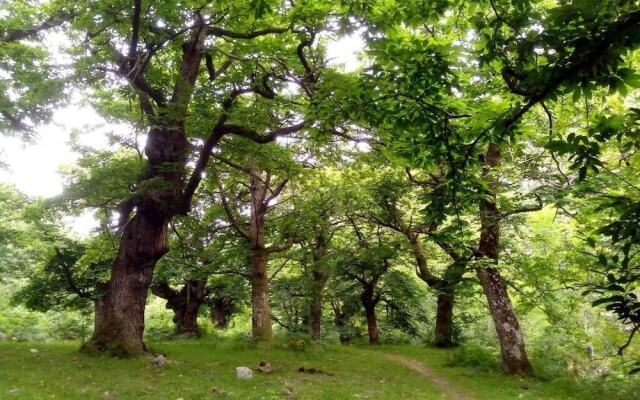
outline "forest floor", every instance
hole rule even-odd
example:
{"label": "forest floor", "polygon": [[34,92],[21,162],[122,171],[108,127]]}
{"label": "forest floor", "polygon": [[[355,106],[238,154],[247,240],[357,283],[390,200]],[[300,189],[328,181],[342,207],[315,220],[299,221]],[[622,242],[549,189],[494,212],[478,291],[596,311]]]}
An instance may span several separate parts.
{"label": "forest floor", "polygon": [[[385,399],[391,400],[446,399],[452,400],[553,399],[600,399],[602,394],[592,393],[567,380],[545,381],[533,378],[525,380],[505,376],[498,372],[488,372],[466,367],[448,367],[451,351],[405,345],[389,345],[372,347],[358,346],[315,345],[303,351],[288,349],[286,344],[258,348],[246,342],[220,339],[205,339],[197,341],[152,342],[151,351],[166,353],[167,363],[162,367],[155,366],[148,357],[137,359],[117,359],[79,354],[77,343],[28,343],[0,342],[0,399],[121,399],[188,400],[211,399]],[[254,378],[247,380],[236,379],[234,369],[239,366],[254,368]],[[261,361],[269,362],[274,370],[264,375],[256,370]],[[299,372],[301,366],[307,372]]]}

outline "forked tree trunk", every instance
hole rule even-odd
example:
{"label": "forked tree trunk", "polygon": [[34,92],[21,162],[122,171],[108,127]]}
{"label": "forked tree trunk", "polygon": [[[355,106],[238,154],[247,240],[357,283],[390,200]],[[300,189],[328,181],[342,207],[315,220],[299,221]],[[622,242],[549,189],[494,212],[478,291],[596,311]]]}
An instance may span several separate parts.
{"label": "forked tree trunk", "polygon": [[188,280],[179,292],[174,290],[165,282],[161,282],[152,286],[152,293],[161,298],[167,300],[166,307],[174,312],[174,316],[173,320],[176,326],[176,334],[183,336],[199,336],[199,330],[197,322],[198,313],[201,306],[204,302],[206,297],[206,282],[197,280]]}
{"label": "forked tree trunk", "polygon": [[455,342],[453,340],[453,313],[455,292],[453,288],[444,288],[438,293],[437,300],[437,308],[434,345],[441,348],[447,348],[455,346]]}
{"label": "forked tree trunk", "polygon": [[211,318],[213,325],[216,329],[223,330],[227,328],[230,322],[233,312],[234,304],[233,300],[229,297],[224,296],[222,297],[214,299],[211,308]]}
{"label": "forked tree trunk", "polygon": [[423,280],[430,287],[438,289],[436,318],[434,337],[434,345],[443,348],[447,348],[455,346],[453,338],[453,311],[455,303],[455,287],[461,280],[464,274],[466,267],[466,262],[458,259],[448,266],[442,278],[436,277],[429,271],[426,258],[418,235],[409,238],[412,244],[417,266],[416,272],[419,278]]}
{"label": "forked tree trunk", "polygon": [[[168,251],[167,228],[170,220],[177,213],[184,213],[187,208],[183,191],[185,174],[186,152],[189,145],[185,135],[184,124],[187,113],[187,108],[203,55],[202,51],[205,35],[198,32],[190,43],[184,43],[179,75],[174,84],[173,95],[169,104],[156,102],[159,109],[154,111],[147,95],[140,95],[140,106],[150,119],[149,124],[150,128],[145,147],[148,169],[144,178],[149,185],[142,185],[139,193],[128,202],[123,202],[120,209],[121,231],[118,253],[112,265],[111,276],[99,305],[93,337],[82,347],[86,352],[105,352],[117,355],[138,355],[146,350],[143,342],[144,322],[144,309],[156,262]],[[145,82],[144,72],[138,71],[141,75],[132,74],[133,65],[122,63],[119,71],[136,86],[140,82]]]}
{"label": "forked tree trunk", "polygon": [[480,241],[478,249],[479,256],[491,261],[492,266],[476,268],[476,272],[488,302],[500,345],[504,371],[509,374],[530,375],[533,371],[527,356],[523,336],[504,282],[497,268],[499,256],[500,232],[500,225],[501,215],[496,203],[496,190],[498,183],[497,178],[491,175],[491,170],[499,165],[501,157],[499,148],[496,144],[491,143],[484,157],[484,165],[483,175],[490,180],[491,194],[491,199],[486,199],[480,203],[481,230]]}
{"label": "forked tree trunk", "polygon": [[327,274],[319,271],[313,271],[313,280],[312,297],[310,307],[310,328],[311,338],[314,340],[319,340],[321,336],[322,306],[323,295],[325,286],[328,278]]}
{"label": "forked tree trunk", "polygon": [[252,249],[251,254],[251,275],[252,297],[252,327],[253,339],[257,341],[271,341],[273,336],[272,332],[271,315],[269,305],[269,285],[267,273],[267,251],[263,249]]}

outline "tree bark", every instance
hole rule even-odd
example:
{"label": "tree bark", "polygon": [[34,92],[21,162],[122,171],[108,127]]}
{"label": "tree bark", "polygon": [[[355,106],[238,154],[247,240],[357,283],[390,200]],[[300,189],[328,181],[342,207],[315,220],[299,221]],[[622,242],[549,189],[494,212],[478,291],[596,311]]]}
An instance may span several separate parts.
{"label": "tree bark", "polygon": [[153,270],[158,259],[167,252],[167,234],[168,216],[150,206],[141,205],[139,211],[127,225],[121,238],[119,252],[112,266],[111,277],[100,300],[96,309],[95,329],[91,339],[82,347],[85,352],[104,352],[118,356],[127,356],[141,354],[146,350],[143,342],[144,322],[144,313],[149,286],[152,280]]}
{"label": "tree bark", "polygon": [[370,345],[374,345],[379,343],[379,334],[377,322],[377,317],[376,313],[375,308],[377,304],[377,300],[374,294],[375,284],[368,284],[362,289],[364,289],[361,295],[361,299],[365,312],[367,322],[368,336]]}
{"label": "tree bark", "polygon": [[437,302],[437,308],[434,345],[441,348],[449,348],[455,346],[455,343],[453,339],[453,313],[455,293],[454,288],[445,288],[438,293]]}
{"label": "tree bark", "polygon": [[476,268],[476,273],[485,293],[500,345],[504,371],[509,374],[524,375],[531,375],[533,371],[526,353],[524,339],[505,284],[497,268],[499,256],[500,230],[500,224],[501,216],[497,206],[496,197],[498,182],[496,177],[490,175],[492,170],[499,165],[501,158],[500,149],[496,144],[491,143],[484,157],[483,176],[489,180],[491,191],[490,196],[480,203],[481,231],[478,256],[489,260],[493,266]]}
{"label": "tree bark", "polygon": [[491,268],[477,268],[477,274],[486,295],[500,345],[504,371],[509,374],[522,375],[531,375],[533,371],[527,356],[523,335],[521,330],[511,302],[507,292],[506,286],[498,270],[490,267]]}
{"label": "tree bark", "polygon": [[321,336],[322,306],[324,290],[328,278],[327,274],[320,271],[313,271],[313,280],[312,297],[310,307],[310,331],[312,340],[319,340]]}
{"label": "tree bark", "polygon": [[269,285],[267,273],[267,251],[263,249],[252,249],[251,254],[251,275],[252,297],[252,327],[253,339],[256,341],[271,341],[273,336],[272,329],[270,308],[269,307]]}
{"label": "tree bark", "polygon": [[375,309],[375,306],[366,306],[365,310],[367,322],[368,333],[369,343],[370,345],[374,345],[379,344],[379,334],[377,322],[377,317]]}
{"label": "tree bark", "polygon": [[159,297],[167,300],[166,307],[174,312],[174,316],[173,320],[176,325],[176,334],[183,336],[193,336],[198,337],[200,332],[198,327],[197,320],[200,307],[204,303],[206,296],[206,282],[197,280],[188,280],[180,291],[178,292],[170,288],[166,282],[161,282],[152,286],[152,293]]}

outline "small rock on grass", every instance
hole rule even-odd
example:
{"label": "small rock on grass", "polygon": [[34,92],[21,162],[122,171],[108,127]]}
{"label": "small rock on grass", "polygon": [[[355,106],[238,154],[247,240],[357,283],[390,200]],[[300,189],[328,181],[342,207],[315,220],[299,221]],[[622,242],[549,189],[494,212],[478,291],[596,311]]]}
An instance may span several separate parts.
{"label": "small rock on grass", "polygon": [[162,354],[158,354],[151,359],[151,361],[155,366],[159,367],[163,367],[166,365],[167,361],[166,357]]}
{"label": "small rock on grass", "polygon": [[241,367],[236,367],[236,377],[240,379],[249,379],[253,378],[253,371],[249,368],[248,367],[240,366]]}
{"label": "small rock on grass", "polygon": [[266,374],[267,373],[271,373],[272,371],[272,369],[271,364],[264,361],[261,361],[259,365],[258,370],[259,371]]}
{"label": "small rock on grass", "polygon": [[39,353],[39,350],[35,349],[36,348],[31,348],[30,351],[32,354],[36,354]]}
{"label": "small rock on grass", "polygon": [[293,390],[293,388],[287,387],[281,393],[283,396],[290,397],[294,396],[295,394]]}

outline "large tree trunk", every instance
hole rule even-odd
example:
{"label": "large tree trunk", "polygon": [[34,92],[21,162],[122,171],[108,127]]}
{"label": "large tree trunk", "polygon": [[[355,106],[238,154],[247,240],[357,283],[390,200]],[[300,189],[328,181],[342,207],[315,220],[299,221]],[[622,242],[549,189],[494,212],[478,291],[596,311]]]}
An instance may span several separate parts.
{"label": "large tree trunk", "polygon": [[267,273],[267,251],[263,249],[252,249],[251,254],[251,275],[252,297],[252,327],[253,339],[257,341],[268,341],[272,340],[272,332],[271,315],[269,305],[269,285]]}
{"label": "large tree trunk", "polygon": [[233,312],[234,304],[233,299],[226,297],[214,298],[211,308],[211,319],[215,329],[223,330],[227,328],[231,319]]}
{"label": "large tree trunk", "polygon": [[94,333],[91,339],[83,346],[83,350],[89,352],[106,352],[114,355],[125,356],[141,354],[146,350],[143,342],[144,322],[144,311],[155,264],[159,258],[167,252],[166,230],[168,223],[167,215],[151,209],[140,209],[125,228],[121,238],[119,252],[112,266],[111,278],[107,285],[103,296],[98,302]]}
{"label": "large tree trunk", "polygon": [[[144,322],[144,312],[149,287],[151,283],[156,262],[168,251],[167,230],[169,222],[174,215],[184,209],[182,190],[185,156],[188,143],[184,136],[182,126],[158,127],[150,130],[145,149],[148,160],[147,179],[153,179],[156,183],[148,187],[134,200],[124,203],[119,210],[121,222],[121,233],[118,253],[112,265],[110,280],[106,286],[100,309],[101,315],[97,317],[96,328],[92,337],[83,349],[90,352],[105,352],[117,355],[138,355],[146,350],[143,342]],[[166,168],[168,162],[174,168]],[[128,220],[129,216],[133,211],[134,215]]]}
{"label": "large tree trunk", "polygon": [[453,313],[455,292],[453,288],[444,288],[438,293],[437,302],[437,308],[434,345],[443,348],[447,348],[455,346],[455,342],[453,340]]}
{"label": "large tree trunk", "polygon": [[166,307],[174,312],[174,316],[173,320],[176,325],[176,334],[182,336],[199,336],[199,330],[197,322],[198,313],[201,306],[204,302],[206,297],[206,282],[197,280],[188,280],[180,291],[178,292],[170,288],[166,282],[161,282],[152,286],[152,293],[166,300],[167,300]]}
{"label": "large tree trunk", "polygon": [[328,278],[327,274],[320,271],[313,271],[313,280],[312,297],[310,307],[310,328],[311,338],[314,340],[319,340],[321,335],[322,307],[322,303],[325,286]]}
{"label": "large tree trunk", "polygon": [[481,227],[480,241],[478,251],[480,257],[490,260],[492,266],[476,268],[476,272],[487,299],[500,344],[504,371],[509,374],[526,375],[532,374],[532,368],[527,357],[523,335],[516,316],[505,284],[497,268],[499,256],[500,230],[501,215],[496,202],[497,177],[491,175],[491,170],[499,165],[501,157],[499,148],[496,144],[491,143],[484,157],[484,165],[483,175],[489,180],[491,189],[491,198],[483,200],[480,205]]}

